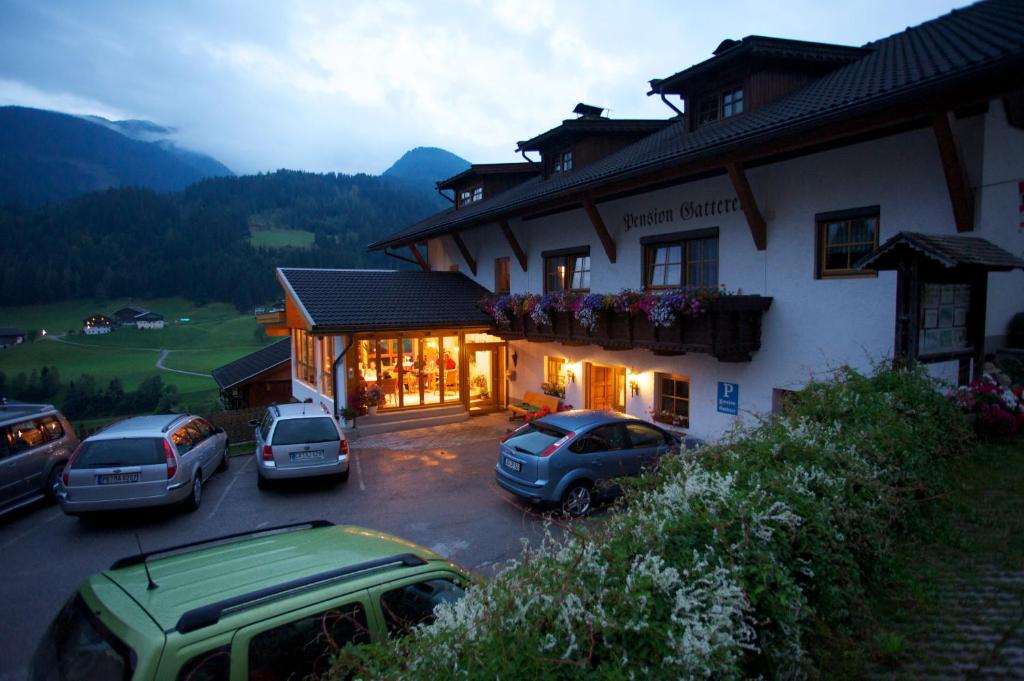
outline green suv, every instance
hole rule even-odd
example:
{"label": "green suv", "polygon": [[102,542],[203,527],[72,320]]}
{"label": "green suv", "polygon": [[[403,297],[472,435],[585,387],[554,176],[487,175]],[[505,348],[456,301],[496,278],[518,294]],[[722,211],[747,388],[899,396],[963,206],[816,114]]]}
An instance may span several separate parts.
{"label": "green suv", "polygon": [[110,569],[87,578],[49,627],[32,659],[31,680],[107,681],[135,679],[213,681],[299,679],[328,671],[333,653],[347,645],[403,635],[418,624],[432,621],[437,604],[459,599],[469,578],[461,569],[426,549],[395,537],[361,528],[318,521],[226,536],[117,560]]}

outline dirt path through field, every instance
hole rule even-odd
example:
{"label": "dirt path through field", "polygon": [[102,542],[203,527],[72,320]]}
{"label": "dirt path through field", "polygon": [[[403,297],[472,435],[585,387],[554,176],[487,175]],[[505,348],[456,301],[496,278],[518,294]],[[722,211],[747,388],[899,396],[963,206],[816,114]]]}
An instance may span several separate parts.
{"label": "dirt path through field", "polygon": [[212,378],[211,374],[177,369],[165,366],[164,361],[173,350],[154,348],[116,346],[106,347],[93,344],[75,342],[67,340],[59,335],[48,335],[44,337],[49,340],[76,346],[97,349],[127,350],[156,352],[160,353],[155,365],[159,370],[175,373],[206,378]]}

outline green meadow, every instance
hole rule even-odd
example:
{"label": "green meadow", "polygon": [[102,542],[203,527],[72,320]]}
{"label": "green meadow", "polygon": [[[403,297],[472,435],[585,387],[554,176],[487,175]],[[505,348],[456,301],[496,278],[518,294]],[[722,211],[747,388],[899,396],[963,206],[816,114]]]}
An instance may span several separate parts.
{"label": "green meadow", "polygon": [[[194,411],[208,411],[216,406],[217,388],[212,378],[162,371],[155,366],[162,349],[171,351],[163,362],[165,367],[207,374],[217,367],[232,361],[273,341],[258,335],[259,326],[251,315],[241,315],[230,304],[216,303],[199,306],[180,298],[148,300],[74,301],[23,307],[0,307],[0,326],[16,327],[26,331],[46,332],[34,341],[0,351],[0,370],[10,379],[21,372],[27,373],[45,366],[57,366],[63,383],[76,379],[84,373],[93,375],[102,388],[115,377],[121,380],[126,390],[133,390],[147,377],[158,374],[165,383],[178,387],[181,407]],[[81,320],[94,313],[109,314],[129,303],[163,314],[166,326],[161,330],[117,329],[106,335],[88,336],[81,333]]]}
{"label": "green meadow", "polygon": [[303,230],[281,229],[251,229],[250,243],[255,247],[276,248],[288,247],[303,248],[309,248],[313,246],[315,239],[314,232]]}

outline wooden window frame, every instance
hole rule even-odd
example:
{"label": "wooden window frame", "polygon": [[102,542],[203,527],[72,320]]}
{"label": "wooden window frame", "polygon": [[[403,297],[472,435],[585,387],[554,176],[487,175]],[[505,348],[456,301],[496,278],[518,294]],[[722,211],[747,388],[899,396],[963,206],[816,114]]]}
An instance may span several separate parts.
{"label": "wooden window frame", "polygon": [[317,389],[316,348],[316,343],[313,336],[303,329],[295,329],[293,337],[294,341],[295,369],[295,377],[313,389]]}
{"label": "wooden window frame", "polygon": [[483,190],[483,186],[481,183],[480,185],[474,186],[471,190],[471,202],[475,202],[482,201],[484,197]]}
{"label": "wooden window frame", "polygon": [[[723,91],[721,97],[721,104],[720,117],[722,120],[742,114],[744,111],[745,97],[744,89],[741,84],[737,86]],[[727,113],[727,108],[730,104],[734,110],[731,112]],[[727,103],[726,98],[733,95],[733,100]],[[735,110],[737,103],[739,107],[739,111]]]}
{"label": "wooden window frame", "polygon": [[[689,377],[667,373],[659,372],[655,374],[655,406],[653,418],[657,422],[677,427],[690,428],[690,407],[692,400],[692,385]],[[682,422],[677,424],[677,418],[670,419],[661,416],[663,400],[667,397],[675,403],[685,402],[686,408],[685,416],[675,411],[671,412],[677,417],[682,417]],[[686,395],[685,399],[674,394],[668,396],[664,392],[664,385],[668,381],[677,383],[681,382],[687,385]]]}
{"label": "wooden window frame", "polygon": [[[690,248],[692,244],[712,239],[719,241],[719,231],[717,227],[708,228],[646,237],[641,239],[641,245],[643,249],[641,283],[644,290],[659,290],[693,286],[702,286],[689,282],[689,264],[694,261],[690,256]],[[654,261],[658,248],[681,246],[680,283],[676,284],[653,284]],[[720,262],[720,241],[716,249],[715,270],[716,275],[714,283],[701,285],[707,287],[718,286],[719,280],[718,274]]]}
{"label": "wooden window frame", "polygon": [[321,356],[320,392],[330,398],[334,398],[334,336],[323,336],[319,338],[319,345]]}
{"label": "wooden window frame", "polygon": [[[568,362],[566,358],[558,356],[545,356],[544,361],[544,382],[552,384],[565,386],[565,367]],[[552,376],[553,365],[557,368]]]}
{"label": "wooden window frame", "polygon": [[[831,279],[856,278],[870,278],[877,277],[877,270],[861,270],[853,269],[848,254],[848,263],[851,267],[844,269],[826,269],[825,265],[828,243],[826,232],[829,224],[841,222],[848,223],[858,220],[873,218],[875,222],[873,238],[871,250],[877,249],[880,242],[881,223],[880,218],[880,209],[879,205],[875,205],[816,214],[814,226],[815,234],[815,278],[820,280]],[[856,243],[867,243],[847,241],[843,244],[848,247]]]}
{"label": "wooden window frame", "polygon": [[[545,293],[561,291],[579,293],[587,293],[591,290],[589,285],[592,272],[592,265],[589,246],[583,246],[542,252],[543,264],[543,289]],[[561,289],[554,289],[550,286],[549,277],[549,266],[557,260],[564,260],[565,269],[561,276],[562,284]],[[573,276],[577,271],[586,271],[588,287],[571,288]],[[586,269],[576,267],[576,258],[586,258]]]}
{"label": "wooden window frame", "polygon": [[[555,153],[552,160],[551,169],[552,174],[572,171],[575,167],[574,160],[574,148],[570,146],[559,150]],[[566,162],[568,159],[568,165]]]}
{"label": "wooden window frame", "polygon": [[495,280],[494,285],[494,292],[497,294],[506,294],[510,293],[511,283],[511,258],[507,256],[495,258],[494,273]]}

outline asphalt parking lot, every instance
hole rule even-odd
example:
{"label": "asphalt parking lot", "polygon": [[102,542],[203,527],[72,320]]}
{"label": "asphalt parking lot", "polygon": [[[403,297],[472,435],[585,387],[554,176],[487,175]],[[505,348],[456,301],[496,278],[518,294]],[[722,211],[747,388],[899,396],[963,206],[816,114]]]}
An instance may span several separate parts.
{"label": "asphalt parking lot", "polygon": [[498,488],[492,480],[497,441],[509,425],[504,414],[493,414],[450,426],[373,437],[353,442],[353,459],[350,480],[343,485],[295,484],[258,492],[252,457],[235,457],[228,472],[215,475],[205,486],[202,507],[192,514],[176,510],[123,514],[84,522],[64,515],[58,507],[40,504],[0,518],[0,681],[23,679],[30,654],[47,624],[85,576],[105,569],[117,558],[137,553],[136,535],[144,548],[150,549],[286,523],[322,518],[340,524],[353,524],[391,533],[424,545],[473,571],[487,575],[495,565],[519,554],[522,538],[538,539],[543,531],[543,517]]}

